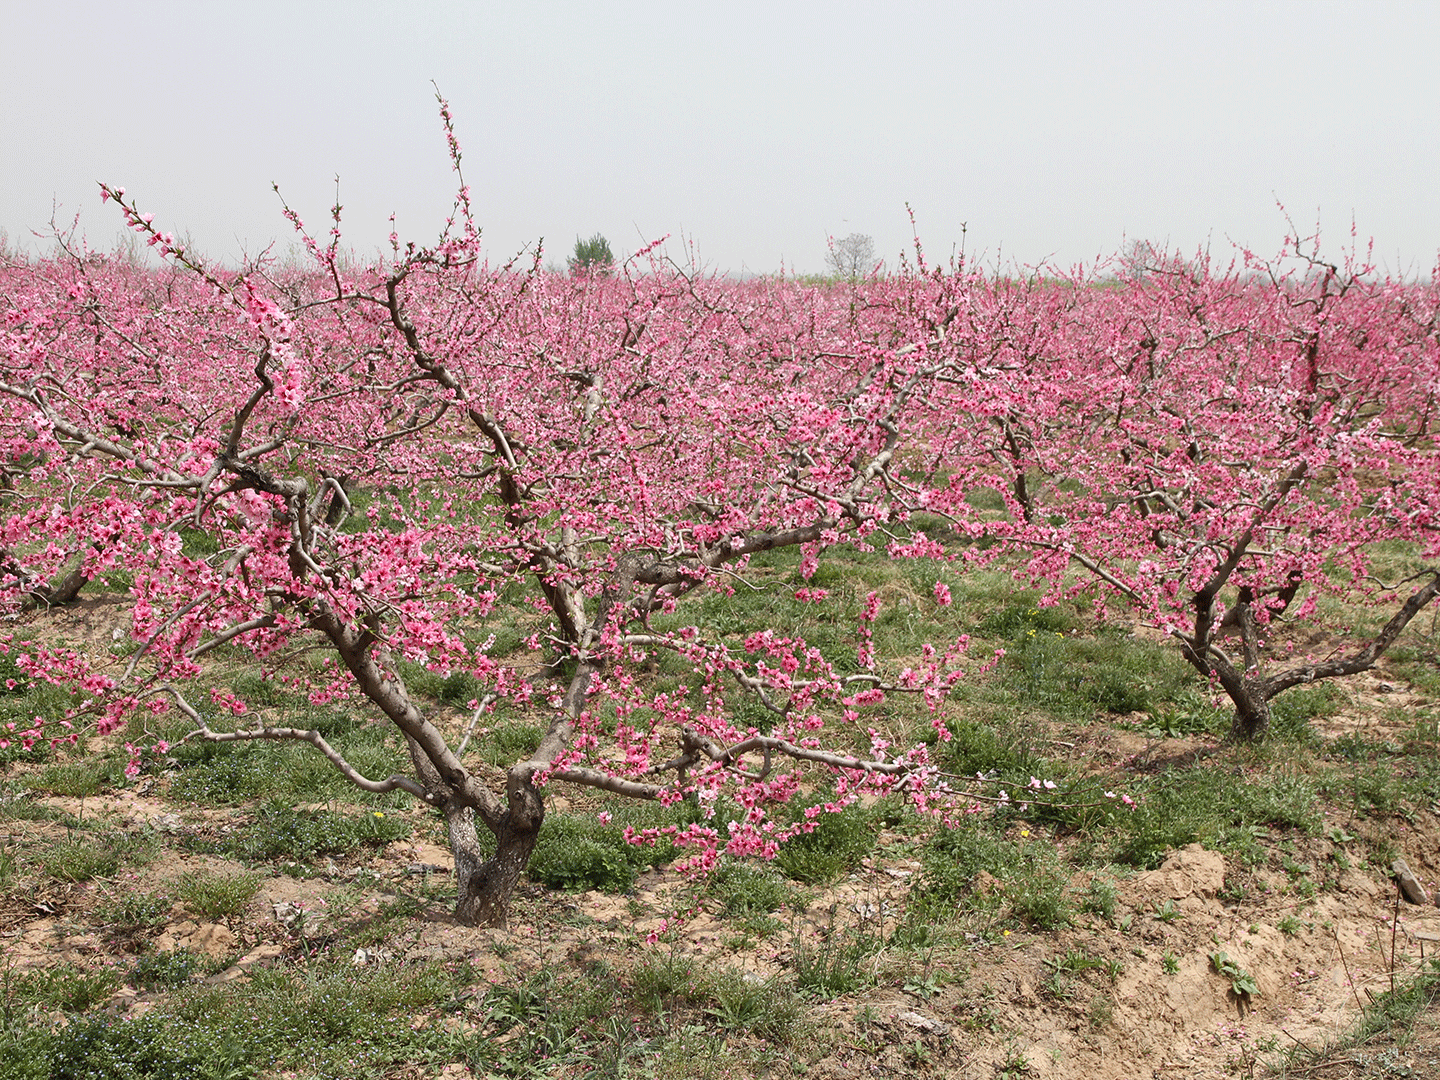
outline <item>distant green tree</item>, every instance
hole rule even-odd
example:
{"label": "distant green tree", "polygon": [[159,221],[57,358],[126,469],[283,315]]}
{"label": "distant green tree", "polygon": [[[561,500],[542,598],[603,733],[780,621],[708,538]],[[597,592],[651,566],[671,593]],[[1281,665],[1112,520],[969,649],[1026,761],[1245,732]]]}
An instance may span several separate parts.
{"label": "distant green tree", "polygon": [[572,257],[568,261],[569,270],[573,274],[585,272],[589,273],[608,274],[613,267],[614,258],[607,240],[602,234],[597,233],[588,240],[577,239]]}

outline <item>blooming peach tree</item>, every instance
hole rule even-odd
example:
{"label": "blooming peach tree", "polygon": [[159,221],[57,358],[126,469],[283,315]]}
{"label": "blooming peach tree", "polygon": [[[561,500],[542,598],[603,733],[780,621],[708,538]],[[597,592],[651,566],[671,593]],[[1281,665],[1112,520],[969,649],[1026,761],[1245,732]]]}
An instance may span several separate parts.
{"label": "blooming peach tree", "polygon": [[[1248,255],[1227,270],[1170,258],[1133,268],[1120,281],[1051,281],[991,291],[985,310],[970,309],[987,365],[969,374],[996,389],[977,411],[956,397],[949,420],[969,433],[949,443],[950,487],[935,501],[989,547],[976,558],[1028,551],[1021,576],[1044,587],[1047,603],[1086,592],[1114,597],[1175,643],[1184,657],[1233,702],[1233,737],[1257,740],[1268,730],[1271,700],[1291,687],[1368,670],[1440,590],[1440,479],[1433,426],[1440,382],[1436,287],[1380,280],[1355,257],[1342,266],[1322,261],[1316,245],[1293,237],[1282,259],[1265,264]],[[1281,631],[1311,618],[1326,595],[1373,606],[1386,616],[1381,625],[1308,653]],[[1398,545],[1413,555],[1407,572],[1386,577],[1375,556]],[[977,513],[975,492],[988,488],[1003,512]]]}
{"label": "blooming peach tree", "polygon": [[[29,646],[16,661],[29,676],[83,689],[84,699],[64,717],[39,717],[16,740],[64,739],[83,721],[110,733],[136,715],[180,710],[201,740],[306,740],[364,791],[405,790],[442,812],[449,828],[462,921],[500,925],[543,820],[545,786],[563,782],[663,802],[729,792],[746,813],[723,834],[703,818],[671,834],[702,868],[719,853],[769,855],[795,830],[768,812],[800,790],[802,766],[833,775],[835,811],[865,791],[898,790],[931,809],[952,800],[921,746],[894,749],[864,735],[864,713],[893,693],[921,695],[936,708],[958,674],[964,640],[940,642],[903,670],[885,670],[870,639],[874,602],[856,628],[856,662],[842,674],[809,642],[771,630],[732,643],[684,622],[686,601],[709,590],[733,590],[756,553],[798,547],[807,577],[828,546],[872,543],[909,513],[895,496],[909,413],[922,383],[889,377],[895,348],[875,349],[866,339],[930,333],[888,300],[857,324],[844,301],[778,281],[739,285],[669,267],[647,251],[607,275],[566,277],[484,261],[463,182],[453,218],[435,246],[393,244],[388,258],[351,271],[338,258],[340,206],[324,243],[286,210],[316,265],[309,272],[214,268],[191,254],[118,187],[101,190],[166,262],[159,272],[92,255],[71,242],[56,259],[5,266],[6,324],[0,364],[4,458],[14,493],[3,511],[3,599],[13,613],[63,603],[100,574],[128,572],[133,653],[108,667],[78,652]],[[404,733],[411,771],[368,778],[319,732],[259,723],[241,696],[198,679],[214,656],[242,657],[324,705],[366,698]],[[403,663],[478,680],[475,720],[504,700],[550,715],[540,746],[493,785],[466,756],[469,733],[444,733],[403,680]],[[550,625],[529,643],[554,658],[537,676],[493,659],[481,625],[507,591],[528,595]],[[672,653],[692,674],[681,692],[653,695],[643,668],[658,653]],[[734,695],[752,696],[772,718],[765,730],[735,727]],[[299,649],[326,662],[286,663]]]}

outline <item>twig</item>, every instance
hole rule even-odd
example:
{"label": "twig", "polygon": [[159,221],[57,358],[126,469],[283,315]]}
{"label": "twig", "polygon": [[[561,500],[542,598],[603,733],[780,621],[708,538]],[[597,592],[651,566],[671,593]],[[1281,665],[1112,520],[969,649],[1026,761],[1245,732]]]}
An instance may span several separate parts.
{"label": "twig", "polygon": [[1396,938],[1398,930],[1398,916],[1401,892],[1400,881],[1396,878],[1396,892],[1394,910],[1392,917],[1391,949],[1389,969],[1389,975],[1392,995],[1396,992],[1395,979]]}
{"label": "twig", "polygon": [[1332,924],[1331,928],[1343,966],[1347,976],[1347,981],[1351,989],[1358,1008],[1363,1012],[1364,1007],[1359,998],[1357,990],[1341,945],[1336,927]]}

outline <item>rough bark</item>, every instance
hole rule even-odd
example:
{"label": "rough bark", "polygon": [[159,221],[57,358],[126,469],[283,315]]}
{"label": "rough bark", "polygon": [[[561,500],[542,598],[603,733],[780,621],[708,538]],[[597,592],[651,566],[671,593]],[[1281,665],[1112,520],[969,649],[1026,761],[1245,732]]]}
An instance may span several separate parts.
{"label": "rough bark", "polygon": [[445,810],[451,849],[454,856],[457,887],[456,919],[463,924],[501,928],[507,927],[511,899],[518,881],[534,849],[543,817],[543,803],[537,819],[520,822],[508,821],[495,831],[497,842],[495,854],[488,859],[482,859],[473,809],[465,806],[447,806]]}

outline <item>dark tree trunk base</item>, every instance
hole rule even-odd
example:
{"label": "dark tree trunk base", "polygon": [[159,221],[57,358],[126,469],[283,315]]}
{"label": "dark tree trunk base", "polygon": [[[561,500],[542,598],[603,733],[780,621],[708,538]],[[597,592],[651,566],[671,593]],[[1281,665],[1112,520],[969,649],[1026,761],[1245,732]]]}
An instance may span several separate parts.
{"label": "dark tree trunk base", "polygon": [[462,924],[503,929],[507,927],[511,898],[538,839],[540,820],[535,821],[529,828],[503,827],[497,836],[497,850],[491,858],[482,861],[473,811],[466,806],[446,811],[457,882],[456,920]]}

